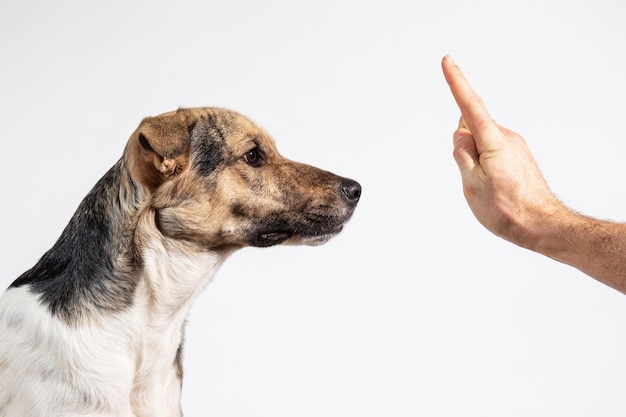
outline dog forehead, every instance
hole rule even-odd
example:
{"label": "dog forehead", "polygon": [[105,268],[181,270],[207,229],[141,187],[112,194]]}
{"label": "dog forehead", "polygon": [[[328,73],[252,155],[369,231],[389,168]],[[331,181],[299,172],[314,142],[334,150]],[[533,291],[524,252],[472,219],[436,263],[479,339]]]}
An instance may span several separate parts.
{"label": "dog forehead", "polygon": [[273,140],[267,132],[249,118],[237,112],[230,110],[218,108],[208,108],[204,109],[193,109],[197,112],[203,114],[198,119],[194,129],[194,136],[199,140],[205,143],[209,141],[215,144],[219,144],[222,149],[230,151],[234,153],[241,153],[246,151],[255,146],[261,146],[264,148],[274,149],[275,145]]}

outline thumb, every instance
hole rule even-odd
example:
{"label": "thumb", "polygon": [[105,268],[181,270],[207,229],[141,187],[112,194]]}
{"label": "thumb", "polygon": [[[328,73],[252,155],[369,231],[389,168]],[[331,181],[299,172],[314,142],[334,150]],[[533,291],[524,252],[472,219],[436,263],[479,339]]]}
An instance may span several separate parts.
{"label": "thumb", "polygon": [[454,132],[453,137],[454,148],[453,155],[463,177],[474,169],[479,163],[479,156],[475,140],[470,131],[465,128],[461,127]]}

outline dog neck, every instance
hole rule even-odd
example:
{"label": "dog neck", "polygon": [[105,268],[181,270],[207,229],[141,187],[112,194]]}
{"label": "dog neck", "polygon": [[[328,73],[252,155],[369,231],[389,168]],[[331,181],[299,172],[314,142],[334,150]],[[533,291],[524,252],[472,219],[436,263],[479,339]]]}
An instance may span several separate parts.
{"label": "dog neck", "polygon": [[143,267],[146,292],[150,313],[163,318],[179,314],[182,310],[186,311],[192,302],[213,278],[222,263],[231,252],[219,251],[211,251],[200,247],[190,242],[168,238],[162,235],[156,226],[154,209],[149,209],[140,216],[135,236],[135,242],[141,255]]}
{"label": "dog neck", "polygon": [[[147,210],[139,219],[135,236],[142,257],[143,269],[142,279],[137,288],[132,316],[139,326],[136,340],[138,364],[134,379],[131,397],[138,408],[138,415],[160,415],[165,407],[171,407],[175,404],[164,404],[162,399],[180,395],[180,385],[182,378],[182,360],[181,356],[186,316],[193,302],[214,276],[228,254],[203,250],[187,242],[168,239],[159,233],[155,223],[155,214],[153,210]],[[170,415],[176,415],[175,410],[171,410]]]}

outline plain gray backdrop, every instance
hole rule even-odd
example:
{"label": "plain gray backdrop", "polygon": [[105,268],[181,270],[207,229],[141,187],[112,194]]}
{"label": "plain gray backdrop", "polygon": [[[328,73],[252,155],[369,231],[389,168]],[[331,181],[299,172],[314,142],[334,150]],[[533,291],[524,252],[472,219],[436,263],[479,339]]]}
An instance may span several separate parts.
{"label": "plain gray backdrop", "polygon": [[361,204],[342,234],[324,246],[245,249],[232,256],[190,312],[187,334],[183,406],[187,416],[624,416],[626,410],[626,297],[573,269],[500,240],[478,225],[464,201],[450,141],[460,116],[441,73],[440,59],[451,53],[486,102],[495,120],[525,136],[554,192],[568,205],[586,214],[620,221],[626,219],[626,133],[624,127],[626,84],[626,4],[623,0],[433,1],[367,0],[269,1],[83,1],[3,0],[0,4],[0,188],[0,287],[6,287],[54,243],[84,195],[120,156],[127,139],[142,118],[189,105],[230,107],[251,117],[273,135],[282,154],[358,180],[364,186]]}

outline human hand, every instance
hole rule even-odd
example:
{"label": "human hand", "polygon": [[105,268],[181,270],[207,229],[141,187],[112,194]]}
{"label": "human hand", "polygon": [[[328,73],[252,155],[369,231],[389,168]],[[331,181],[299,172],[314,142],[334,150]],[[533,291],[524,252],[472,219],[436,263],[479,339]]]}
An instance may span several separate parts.
{"label": "human hand", "polygon": [[454,149],[453,154],[461,173],[465,197],[472,211],[480,223],[495,234],[521,246],[532,249],[540,242],[542,229],[550,217],[569,212],[556,198],[550,190],[523,138],[514,132],[494,122],[483,101],[472,88],[459,68],[447,55],[442,62],[443,73],[462,114],[458,129],[453,133]]}

